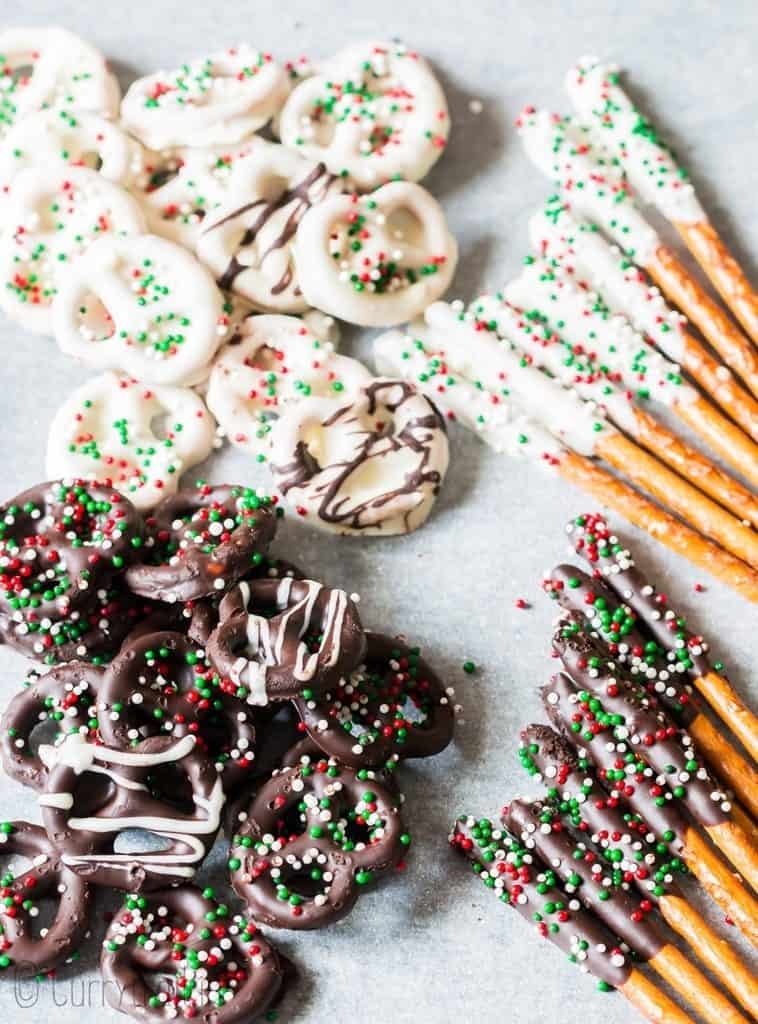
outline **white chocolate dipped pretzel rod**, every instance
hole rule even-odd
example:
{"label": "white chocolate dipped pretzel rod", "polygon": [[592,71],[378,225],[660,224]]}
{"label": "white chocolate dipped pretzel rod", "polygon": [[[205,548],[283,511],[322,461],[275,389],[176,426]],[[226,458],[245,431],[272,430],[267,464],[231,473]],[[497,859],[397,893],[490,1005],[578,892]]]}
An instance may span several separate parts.
{"label": "white chocolate dipped pretzel rod", "polygon": [[[438,303],[427,312],[427,323],[416,322],[406,331],[389,331],[375,341],[375,358],[380,371],[413,381],[453,420],[457,419],[497,450],[526,457],[548,467],[700,567],[726,582],[749,601],[758,602],[758,573],[736,557],[705,538],[598,465],[591,456],[603,454],[628,471],[628,460],[633,457],[645,479],[651,477],[659,497],[667,496],[666,476],[677,477],[639,449],[571,392],[534,367],[522,365],[523,360],[491,332],[461,320],[454,309]],[[698,506],[703,496],[696,493]]]}
{"label": "white chocolate dipped pretzel rod", "polygon": [[[561,259],[531,259],[519,277],[510,282],[504,290],[506,299],[535,320],[542,318],[544,345],[556,331],[566,344],[565,358],[571,359],[573,365],[567,368],[578,383],[613,381],[629,395],[644,400],[648,398],[669,408],[751,482],[758,487],[758,447],[722,415],[682,378],[679,365],[671,361],[649,344],[622,315],[612,312],[598,292],[584,285]],[[666,431],[669,439],[650,437],[659,455],[679,472],[744,519],[758,524],[758,506],[752,494],[695,450],[686,445],[677,453],[678,438]],[[637,409],[636,426],[642,435],[646,433],[645,414]]]}
{"label": "white chocolate dipped pretzel rod", "polygon": [[564,192],[581,212],[608,233],[634,261],[640,264],[669,297],[698,327],[727,364],[743,379],[754,395],[758,395],[758,354],[727,315],[684,268],[642,214],[634,199],[629,182],[623,175],[618,158],[595,147],[589,130],[566,118],[527,107],[516,123],[527,153],[534,164]]}
{"label": "white chocolate dipped pretzel rod", "polygon": [[[758,568],[758,540],[752,530],[626,438],[621,430],[657,451],[682,444],[648,416],[639,412],[609,379],[594,375],[594,379],[582,378],[566,360],[566,350],[552,332],[535,338],[534,327],[509,304],[485,299],[476,300],[472,310],[460,317],[445,303],[434,303],[426,312],[427,323],[444,336],[450,334],[449,348],[458,354],[468,342],[471,331],[480,332],[482,327],[492,325],[502,342],[499,348],[490,349],[481,367],[486,376],[496,373],[510,391],[552,429],[557,426],[560,435],[584,454],[600,456],[630,479],[748,564]],[[582,398],[585,408],[603,410],[618,429],[599,420],[593,423],[593,442],[578,449],[566,426],[573,409],[563,410],[563,395]],[[681,462],[699,458],[704,470],[710,465],[691,449],[681,453]],[[551,379],[547,390],[541,383],[547,373]],[[617,338],[618,347],[623,353],[623,338]],[[556,411],[545,414],[544,408]]]}
{"label": "white chocolate dipped pretzel rod", "polygon": [[[599,293],[613,310],[622,314],[671,361],[679,364],[743,429],[753,440],[758,441],[758,402],[738,384],[729,370],[708,354],[703,345],[687,331],[685,318],[668,306],[656,285],[650,283],[640,268],[614,244],[607,242],[597,226],[584,218],[564,193],[551,196],[543,208],[529,220],[530,238],[535,251],[551,259],[557,259],[582,282]],[[733,427],[724,434],[726,424],[721,426],[719,436],[711,438],[710,443],[715,447],[723,437],[733,444],[739,444],[740,434],[735,435]]]}
{"label": "white chocolate dipped pretzel rod", "polygon": [[758,342],[758,295],[718,234],[701,205],[686,172],[677,162],[675,154],[661,139],[652,125],[619,84],[619,66],[591,57],[584,57],[568,73],[566,83],[568,94],[578,114],[597,140],[618,157],[635,191],[669,220],[722,297],[754,342]]}

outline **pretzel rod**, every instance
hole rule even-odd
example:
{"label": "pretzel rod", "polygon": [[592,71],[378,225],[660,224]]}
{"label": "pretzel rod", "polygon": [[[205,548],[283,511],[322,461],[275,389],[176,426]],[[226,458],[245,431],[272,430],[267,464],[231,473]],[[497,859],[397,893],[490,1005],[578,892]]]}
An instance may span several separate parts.
{"label": "pretzel rod", "polygon": [[681,857],[709,895],[724,910],[728,917],[754,946],[758,947],[758,904],[746,891],[718,857],[696,829],[689,827],[684,834]]}
{"label": "pretzel rod", "polygon": [[576,552],[622,597],[672,659],[683,662],[693,678],[695,687],[743,744],[754,760],[758,760],[758,719],[745,704],[728,681],[711,666],[708,656],[708,645],[702,637],[688,630],[685,618],[671,607],[665,594],[657,593],[655,586],[637,568],[631,553],[610,530],[604,516],[588,514],[574,518],[566,530],[575,537],[572,542]]}
{"label": "pretzel rod", "polygon": [[607,794],[599,784],[589,761],[578,756],[571,744],[547,725],[531,724],[522,730],[519,758],[532,779],[547,786],[547,797],[563,819],[603,850],[603,860],[612,863],[639,891],[644,899],[658,906],[664,918],[673,930],[687,941],[702,961],[754,1017],[758,1008],[758,984],[753,974],[725,940],[718,936],[694,907],[688,903],[672,879],[675,872],[688,870],[677,860],[666,862],[661,853],[655,835],[641,818],[627,812],[622,799]]}
{"label": "pretzel rod", "polygon": [[[606,644],[609,653],[652,698],[664,704],[673,721],[688,731],[717,777],[726,782],[758,819],[758,774],[753,767],[712,724],[702,710],[702,706],[690,683],[686,665],[682,660],[670,660],[665,649],[639,630],[637,616],[630,606],[621,603],[617,595],[602,578],[592,578],[573,565],[562,564],[553,568],[542,584],[546,593],[564,609],[581,618],[584,627],[591,637]],[[733,816],[737,817],[738,809],[733,807]]]}
{"label": "pretzel rod", "polygon": [[[608,742],[606,732],[594,732],[595,716],[587,702],[582,702],[573,683],[567,675],[560,672],[542,692],[544,707],[549,717],[577,747],[580,752],[594,763],[598,774],[614,799],[623,798],[631,809],[640,816],[660,841],[668,845],[673,857],[680,857],[714,900],[753,944],[758,946],[758,902],[721,860],[688,819],[686,811],[673,791],[669,791],[668,798],[653,785],[648,788],[652,771],[623,741]],[[627,765],[634,770],[634,775],[628,772]],[[582,721],[588,726],[582,732]],[[581,742],[576,738],[581,730]]]}
{"label": "pretzel rod", "polygon": [[739,330],[681,265],[640,211],[628,181],[619,170],[618,159],[608,154],[603,148],[594,147],[591,130],[570,120],[528,107],[516,122],[528,154],[538,168],[552,180],[583,214],[613,238],[626,254],[645,270],[661,288],[699,328],[729,366],[742,376],[753,394],[758,393],[757,356]]}
{"label": "pretzel rod", "polygon": [[567,451],[557,467],[560,475],[606,507],[612,509],[632,524],[642,529],[667,547],[728,585],[742,597],[754,603],[758,603],[758,574],[743,562],[710,542],[589,460]]}
{"label": "pretzel rod", "polygon": [[[684,368],[721,407],[754,440],[758,441],[758,402],[737,383],[732,373],[709,354],[704,347],[686,328],[686,318],[666,304],[658,287],[651,283],[637,264],[617,246],[607,242],[596,225],[581,216],[563,192],[550,197],[543,208],[529,220],[530,239],[536,252],[550,259],[557,259],[569,274],[585,289],[599,293],[614,312],[622,313],[640,334],[653,343],[668,359]],[[737,437],[730,436],[728,444],[739,444]],[[714,437],[708,440],[715,447],[719,439]]]}
{"label": "pretzel rod", "polygon": [[[689,386],[671,383],[667,378],[679,379],[678,367],[647,351],[646,341],[619,318],[598,307],[599,302],[565,275],[559,278],[547,260],[535,260],[504,292],[519,305],[534,301],[537,309],[517,310],[499,296],[482,296],[474,301],[464,315],[465,321],[486,329],[524,351],[533,365],[541,367],[582,396],[604,408],[612,421],[699,488],[744,520],[758,523],[758,503],[753,494],[697,451],[659,424],[651,415],[631,402],[632,388],[662,397],[672,410],[695,424],[702,417],[706,434],[724,438],[730,431],[738,436],[736,451],[727,445],[736,462],[746,461],[758,472],[758,448],[711,407]],[[441,304],[436,304],[427,311],[427,320],[434,325]],[[743,441],[751,458],[740,460]],[[618,388],[621,382],[629,389],[624,393]],[[737,524],[743,537],[746,531],[742,524]],[[559,334],[555,329],[556,321],[562,326]]]}
{"label": "pretzel rod", "polygon": [[689,250],[706,273],[726,304],[741,323],[754,342],[758,345],[758,296],[713,226],[708,219],[693,223],[674,221],[674,225]]}
{"label": "pretzel rod", "polygon": [[[587,406],[535,369],[528,374],[529,390],[535,390],[527,412],[507,389],[505,395],[496,369],[491,382],[480,380],[482,368],[474,355],[486,342],[483,333],[470,329],[465,334],[464,345],[457,348],[461,366],[446,362],[446,354],[428,340],[432,331],[423,325],[412,324],[408,334],[391,330],[375,340],[375,362],[382,373],[410,380],[445,412],[449,419],[457,419],[497,450],[530,459],[550,468],[601,503],[613,509],[663,543],[724,582],[748,600],[758,602],[758,573],[741,561],[704,538],[597,465],[591,459],[568,449],[562,441],[570,442],[572,448],[592,453],[597,445],[597,435],[606,425]],[[526,375],[518,357],[507,364],[519,366],[514,378],[524,382]],[[489,345],[498,348],[498,343],[489,338]],[[539,422],[537,414],[550,422]]]}
{"label": "pretzel rod", "polygon": [[662,1024],[694,1024],[691,1018],[633,966],[610,931],[559,885],[552,870],[519,844],[505,829],[499,829],[491,820],[462,816],[455,822],[449,838],[450,846],[470,861],[474,872],[502,901],[513,908],[528,922],[537,926],[538,933],[556,946],[598,979],[598,987],[604,991],[615,988],[627,997],[648,1020]]}
{"label": "pretzel rod", "polygon": [[736,380],[729,370],[710,355],[699,341],[688,332],[683,332],[683,349],[681,363],[684,369],[732,418],[754,441],[758,441],[758,403]]}
{"label": "pretzel rod", "polygon": [[575,894],[581,903],[669,983],[680,996],[711,1024],[722,1024],[726,1021],[741,1024],[746,1020],[698,969],[689,963],[656,924],[649,902],[637,900],[620,882],[612,867],[603,865],[601,857],[592,845],[577,839],[564,825],[556,811],[540,800],[517,799],[504,808],[501,819],[505,827],[530,851],[535,851],[542,862],[550,866],[570,894]]}
{"label": "pretzel rod", "polygon": [[758,760],[758,721],[753,713],[735,692],[729,682],[716,672],[711,671],[695,678],[695,684],[712,708],[717,712],[746,748],[754,760]]}
{"label": "pretzel rod", "polygon": [[617,155],[635,190],[658,209],[673,225],[727,304],[754,340],[758,342],[758,297],[739,266],[709,221],[683,168],[678,165],[675,155],[658,135],[654,127],[634,104],[619,84],[619,68],[614,64],[604,63],[593,57],[585,57],[567,75],[567,90],[580,116],[590,127],[598,141]]}
{"label": "pretzel rod", "polygon": [[641,971],[634,969],[623,986],[619,989],[640,1014],[648,1020],[657,1024],[685,1024],[692,1019],[650,981]]}
{"label": "pretzel rod", "polygon": [[690,274],[686,270],[669,247],[660,243],[645,266],[646,270],[672,302],[682,310],[691,322],[695,323],[704,336],[725,361],[743,380],[754,395],[758,395],[758,355],[736,326]]}
{"label": "pretzel rod", "polygon": [[[723,736],[705,714],[699,713],[688,725],[688,729],[713,771],[728,784],[754,818],[758,819],[758,772],[737,750],[725,741]],[[735,807],[732,811],[736,818],[739,809]]]}
{"label": "pretzel rod", "polygon": [[758,1017],[758,985],[752,973],[740,959],[727,941],[717,934],[681,895],[672,893],[660,898],[659,907],[662,915],[669,927],[686,940],[701,961],[738,1000],[753,1017]]}
{"label": "pretzel rod", "polygon": [[758,540],[752,530],[711,500],[621,433],[616,432],[599,438],[596,453],[637,486],[644,490],[734,555],[754,567],[758,567]]}
{"label": "pretzel rod", "polygon": [[[737,427],[718,413],[710,403],[700,396],[693,403],[677,404],[673,411],[718,454],[755,486],[758,486],[758,447]],[[738,515],[756,525],[756,501],[746,502],[743,495],[751,493],[732,481],[728,487],[737,498],[737,504],[728,504]],[[732,480],[725,474],[721,473],[717,479]],[[727,490],[720,500],[730,501]],[[703,481],[704,488],[711,481]]]}

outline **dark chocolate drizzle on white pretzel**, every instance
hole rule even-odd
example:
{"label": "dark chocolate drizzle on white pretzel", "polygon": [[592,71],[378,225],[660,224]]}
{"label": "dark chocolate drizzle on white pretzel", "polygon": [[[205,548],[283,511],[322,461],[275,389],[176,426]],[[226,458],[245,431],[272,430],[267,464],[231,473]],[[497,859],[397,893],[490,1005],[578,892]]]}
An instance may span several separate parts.
{"label": "dark chocolate drizzle on white pretzel", "polygon": [[[318,163],[303,180],[285,189],[273,200],[257,199],[234,210],[206,229],[204,233],[209,234],[231,221],[244,217],[256,211],[254,218],[246,228],[238,246],[238,252],[252,244],[273,215],[290,207],[283,228],[260,258],[261,264],[270,253],[283,248],[291,242],[303,217],[311,207],[323,199],[336,179],[335,175],[330,174],[323,163]],[[218,281],[219,287],[225,290],[234,290],[236,278],[249,268],[235,254]],[[275,296],[285,291],[292,283],[295,271],[291,258],[282,276],[271,288],[271,294]],[[300,289],[296,285],[295,294],[300,295]]]}
{"label": "dark chocolate drizzle on white pretzel", "polygon": [[[386,506],[399,497],[419,491],[426,485],[431,485],[433,494],[437,495],[442,483],[442,475],[438,470],[429,468],[436,433],[446,434],[445,421],[433,403],[427,399],[429,414],[411,420],[396,434],[388,434],[382,430],[367,431],[358,426],[352,433],[362,441],[356,441],[355,454],[350,460],[334,467],[340,471],[321,489],[317,515],[324,522],[334,526],[345,525],[354,531],[375,526],[373,521],[364,521],[366,513]],[[415,453],[418,459],[417,467],[407,474],[401,487],[373,496],[354,505],[346,505],[346,499],[339,494],[352,475],[360,471],[368,462],[404,448]],[[299,441],[291,463],[272,467],[282,494],[304,486],[322,469],[303,441]],[[378,380],[362,389],[368,401],[367,414],[374,415],[380,402],[394,415],[408,399],[420,397],[413,385],[403,381]],[[352,403],[336,410],[323,424],[324,428],[349,426],[352,422],[359,423]]]}

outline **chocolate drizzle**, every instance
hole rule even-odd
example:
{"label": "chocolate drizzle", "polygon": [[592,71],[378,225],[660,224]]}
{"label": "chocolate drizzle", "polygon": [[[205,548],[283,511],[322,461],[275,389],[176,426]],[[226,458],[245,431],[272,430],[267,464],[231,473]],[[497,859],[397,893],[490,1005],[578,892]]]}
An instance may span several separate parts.
{"label": "chocolate drizzle", "polygon": [[[246,227],[238,247],[238,252],[254,243],[261,231],[275,214],[292,205],[281,230],[259,259],[260,266],[273,251],[285,248],[293,240],[302,217],[314,205],[323,200],[338,176],[329,173],[323,163],[318,163],[303,180],[285,189],[274,200],[258,199],[243,205],[209,226],[205,233],[210,233],[235,220],[257,211],[252,223]],[[233,290],[238,276],[250,268],[234,255],[218,280],[219,287],[226,290]],[[271,287],[271,295],[279,295],[291,286],[294,278],[294,268],[290,258],[283,276]],[[295,294],[299,296],[301,292],[296,285]]]}
{"label": "chocolate drizzle", "polygon": [[[339,408],[321,423],[325,429],[332,427],[347,430],[355,441],[354,453],[348,460],[322,468],[303,442],[298,441],[291,463],[273,467],[280,488],[285,495],[291,490],[304,488],[322,472],[330,471],[325,483],[314,485],[318,498],[317,515],[323,521],[333,526],[344,526],[356,531],[376,527],[376,513],[398,499],[418,493],[420,503],[423,489],[430,485],[434,497],[439,493],[444,473],[430,466],[439,434],[446,436],[445,422],[436,407],[427,398],[428,413],[408,420],[396,434],[387,423],[379,430],[365,430],[361,424],[361,415],[374,416],[380,404],[395,417],[408,400],[416,401],[421,397],[412,385],[407,382],[383,379],[366,386],[357,402]],[[380,460],[403,449],[408,449],[418,456],[418,465],[405,476],[401,485],[351,505],[349,495],[342,493],[351,477],[373,460]],[[406,527],[414,509],[415,505],[404,513]]]}

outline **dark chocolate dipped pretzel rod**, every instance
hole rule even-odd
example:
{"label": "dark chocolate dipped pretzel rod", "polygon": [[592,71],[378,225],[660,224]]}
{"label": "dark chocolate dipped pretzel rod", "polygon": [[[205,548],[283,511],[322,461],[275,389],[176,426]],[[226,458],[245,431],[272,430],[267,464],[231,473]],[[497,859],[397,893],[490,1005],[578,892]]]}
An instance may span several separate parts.
{"label": "dark chocolate dipped pretzel rod", "polygon": [[456,821],[449,839],[450,845],[470,861],[474,872],[503,902],[512,907],[526,920],[535,925],[540,936],[549,940],[582,969],[597,978],[600,989],[617,988],[648,1020],[673,1024],[691,1023],[691,1018],[637,969],[615,935],[574,896],[567,893],[552,869],[519,843],[515,837],[489,820],[463,816]]}
{"label": "dark chocolate dipped pretzel rod", "polygon": [[647,914],[655,905],[669,926],[687,942],[702,962],[753,1016],[758,1016],[758,982],[730,945],[716,933],[691,903],[687,901],[676,882],[677,876],[686,876],[688,869],[680,857],[670,854],[666,842],[659,840],[641,817],[629,811],[622,799],[605,791],[597,779],[591,762],[576,752],[569,742],[547,725],[531,724],[522,730],[519,758],[533,780],[544,783],[550,807],[559,813],[562,820],[591,843],[600,857],[627,886],[635,885],[641,896],[640,910]]}
{"label": "dark chocolate dipped pretzel rod", "polygon": [[750,763],[715,727],[706,714],[693,685],[688,667],[692,662],[686,648],[679,655],[669,652],[649,633],[632,608],[623,602],[613,589],[601,577],[591,577],[576,566],[563,564],[553,567],[542,588],[564,609],[581,617],[584,629],[599,643],[605,644],[611,657],[641,686],[661,701],[676,724],[686,728],[714,772],[730,786],[751,814],[758,817],[758,774]]}
{"label": "dark chocolate dipped pretzel rod", "polygon": [[708,647],[702,638],[690,632],[684,619],[671,608],[665,595],[656,591],[655,585],[636,568],[632,554],[611,531],[603,515],[587,514],[575,518],[567,527],[574,549],[590,566],[594,573],[603,578],[633,610],[658,642],[674,659],[684,659],[695,686],[713,709],[741,741],[754,759],[758,761],[758,719],[734,690],[730,682],[711,665],[707,655]]}
{"label": "dark chocolate dipped pretzel rod", "polygon": [[758,903],[713,851],[693,825],[679,796],[663,782],[645,760],[642,751],[636,750],[625,740],[613,739],[598,719],[593,698],[588,694],[583,698],[567,674],[559,673],[542,690],[543,703],[551,721],[574,745],[581,756],[594,764],[597,776],[611,797],[624,802],[645,821],[658,840],[664,843],[673,856],[681,858],[711,896],[754,945],[758,946]]}
{"label": "dark chocolate dipped pretzel rod", "polygon": [[501,820],[508,830],[517,837],[527,850],[535,851],[541,860],[552,867],[568,893],[574,896],[669,984],[687,1004],[711,1024],[746,1024],[746,1019],[671,941],[649,913],[652,908],[646,901],[636,899],[611,865],[605,866],[592,844],[575,838],[564,825],[556,811],[540,800],[516,799],[504,808]]}
{"label": "dark chocolate dipped pretzel rod", "polygon": [[658,784],[666,796],[671,792],[681,800],[695,820],[754,888],[758,888],[758,860],[750,838],[743,827],[733,819],[731,802],[701,762],[696,748],[687,732],[676,727],[642,688],[623,676],[590,636],[581,631],[581,623],[574,617],[567,617],[557,628],[553,636],[553,644],[567,673],[579,691],[582,702],[590,704],[598,731],[611,742],[637,749],[658,778]]}

